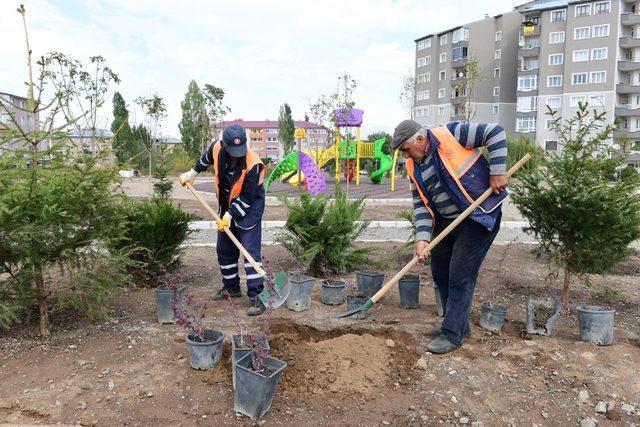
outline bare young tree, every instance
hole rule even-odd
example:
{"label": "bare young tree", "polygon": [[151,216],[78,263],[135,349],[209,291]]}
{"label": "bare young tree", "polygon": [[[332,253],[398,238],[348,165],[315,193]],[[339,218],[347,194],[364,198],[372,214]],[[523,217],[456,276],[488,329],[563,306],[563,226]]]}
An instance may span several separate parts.
{"label": "bare young tree", "polygon": [[135,102],[142,110],[144,115],[143,121],[144,125],[148,132],[148,138],[143,138],[142,142],[146,150],[149,157],[148,161],[149,173],[149,177],[153,173],[152,167],[153,149],[158,145],[159,139],[159,130],[163,119],[167,117],[166,108],[162,97],[155,94],[151,98],[141,97],[137,98]]}
{"label": "bare young tree", "polygon": [[409,118],[414,119],[415,117],[415,104],[417,87],[416,74],[412,71],[402,77],[402,84],[401,91],[399,96],[399,100],[405,112]]}
{"label": "bare young tree", "polygon": [[475,102],[479,83],[484,79],[479,68],[479,59],[470,56],[463,69],[461,76],[458,76],[465,79],[456,85],[455,89],[458,94],[464,94],[466,97],[464,102],[463,113],[466,121],[469,122],[475,118],[476,114]]}

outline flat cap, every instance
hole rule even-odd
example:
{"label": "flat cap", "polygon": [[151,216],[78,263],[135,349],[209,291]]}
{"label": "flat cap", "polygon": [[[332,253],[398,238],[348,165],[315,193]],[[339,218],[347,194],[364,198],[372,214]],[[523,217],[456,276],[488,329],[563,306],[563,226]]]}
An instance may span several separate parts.
{"label": "flat cap", "polygon": [[422,126],[421,124],[414,120],[407,119],[409,120],[404,120],[395,128],[392,140],[392,147],[394,150],[398,149],[401,145],[415,134]]}

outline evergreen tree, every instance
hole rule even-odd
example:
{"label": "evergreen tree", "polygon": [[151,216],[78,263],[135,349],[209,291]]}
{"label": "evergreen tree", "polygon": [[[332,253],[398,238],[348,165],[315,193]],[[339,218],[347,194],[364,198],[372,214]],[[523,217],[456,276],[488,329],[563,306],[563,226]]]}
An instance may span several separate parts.
{"label": "evergreen tree", "polygon": [[285,103],[280,108],[278,128],[278,137],[284,148],[285,155],[291,153],[294,147],[295,139],[294,140],[295,124],[293,120],[290,106]]}
{"label": "evergreen tree", "polygon": [[125,101],[120,93],[116,91],[113,97],[113,113],[114,119],[111,125],[111,130],[113,134],[112,146],[115,153],[118,164],[123,165],[129,161],[139,153],[139,150],[134,139],[128,120],[129,113],[126,107]]}
{"label": "evergreen tree", "polygon": [[606,143],[610,139],[615,126],[604,124],[605,113],[589,113],[586,104],[580,104],[576,116],[562,123],[552,110],[548,111],[552,121],[552,128],[557,135],[562,153],[541,158],[540,168],[521,170],[513,186],[512,199],[529,223],[527,230],[532,231],[540,243],[540,250],[550,256],[553,263],[565,272],[562,298],[565,309],[568,313],[568,290],[574,274],[587,280],[586,273],[606,273],[615,264],[630,254],[629,244],[640,237],[640,178],[636,176],[625,176],[612,181],[616,171],[622,168],[625,162],[625,156],[617,155],[611,156],[611,150]]}
{"label": "evergreen tree", "polygon": [[182,112],[182,118],[179,124],[179,130],[182,136],[183,145],[186,151],[193,157],[200,155],[203,147],[208,139],[210,133],[208,116],[205,106],[205,98],[199,87],[194,79],[189,84],[185,97],[181,104]]}

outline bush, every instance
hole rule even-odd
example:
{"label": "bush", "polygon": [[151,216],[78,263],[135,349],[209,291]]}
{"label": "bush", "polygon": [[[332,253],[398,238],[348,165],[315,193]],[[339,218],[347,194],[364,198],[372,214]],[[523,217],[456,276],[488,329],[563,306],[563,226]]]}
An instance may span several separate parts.
{"label": "bush", "polygon": [[526,170],[536,170],[540,165],[541,159],[544,155],[544,150],[537,146],[530,140],[524,136],[520,136],[518,139],[508,138],[507,143],[508,143],[507,156],[507,169],[509,169],[519,161],[525,154],[529,153],[533,157],[522,167]]}
{"label": "bush", "polygon": [[189,229],[189,222],[195,219],[194,215],[188,213],[166,201],[157,198],[150,201],[138,202],[129,199],[123,204],[127,222],[126,228],[129,240],[121,243],[117,249],[122,249],[126,247],[132,247],[130,258],[137,263],[130,270],[137,284],[150,287],[155,286],[155,279],[165,272],[173,272],[180,266],[182,250],[181,245],[191,233]]}
{"label": "bush", "polygon": [[623,180],[627,179],[632,178],[638,174],[638,173],[635,168],[635,167],[629,164],[624,168],[620,171],[619,178]]}
{"label": "bush", "polygon": [[195,159],[188,154],[183,147],[179,146],[171,150],[168,156],[169,170],[169,174],[176,176],[181,174],[193,168],[195,161]]}
{"label": "bush", "polygon": [[364,199],[348,200],[343,192],[338,187],[334,201],[325,196],[318,196],[314,197],[306,193],[302,194],[299,198],[292,201],[285,198],[281,199],[288,210],[287,221],[285,227],[288,233],[279,235],[276,239],[295,257],[305,265],[309,274],[322,275],[329,273],[343,272],[356,268],[366,262],[368,257],[372,253],[372,248],[353,248],[356,240],[368,226],[369,221],[359,222],[364,208]]}

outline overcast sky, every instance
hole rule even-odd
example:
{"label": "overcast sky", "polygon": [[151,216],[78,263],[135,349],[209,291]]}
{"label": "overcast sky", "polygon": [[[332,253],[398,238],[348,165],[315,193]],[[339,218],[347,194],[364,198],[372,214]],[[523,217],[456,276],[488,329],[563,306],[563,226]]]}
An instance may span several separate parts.
{"label": "overcast sky", "polygon": [[[190,80],[195,79],[200,86],[208,82],[226,90],[226,104],[233,110],[228,117],[249,120],[277,119],[279,105],[286,102],[291,105],[295,119],[301,119],[308,108],[308,100],[336,90],[338,74],[346,72],[356,79],[358,85],[354,98],[357,106],[365,110],[363,135],[379,130],[390,132],[404,116],[398,97],[403,76],[413,69],[415,39],[426,34],[512,10],[515,4],[510,0],[396,0],[319,0],[313,1],[221,0],[199,1],[153,0],[48,1],[44,0],[1,0],[0,6],[0,90],[25,96],[26,65],[24,41],[20,17],[15,10],[21,1],[26,7],[32,48],[36,57],[55,49],[84,61],[94,55],[102,55],[123,81],[117,88],[130,105],[138,96],[149,96],[156,92],[165,99],[169,114],[163,125],[163,135],[179,136],[180,104]],[[110,103],[102,122],[110,121]]]}

